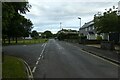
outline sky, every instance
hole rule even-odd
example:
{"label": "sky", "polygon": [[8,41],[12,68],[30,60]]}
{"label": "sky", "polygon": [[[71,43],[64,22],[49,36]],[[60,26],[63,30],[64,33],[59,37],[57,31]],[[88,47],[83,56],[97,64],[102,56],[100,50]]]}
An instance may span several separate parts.
{"label": "sky", "polygon": [[[85,24],[84,23],[88,22],[92,20],[93,20],[95,14],[97,14],[99,12],[104,12],[106,8],[108,11],[110,7],[111,9],[114,6],[118,7],[118,0],[99,0],[101,1],[93,0],[68,0],[70,1],[66,0],[67,1],[63,0],[28,0],[29,4],[33,6],[31,7],[30,12],[27,12],[24,16],[32,21],[33,25],[33,30],[36,30],[38,32],[43,32],[47,30],[51,31],[53,33],[57,33],[57,31],[58,31],[62,28],[65,29],[69,29],[76,30],[78,31],[80,27],[80,19],[78,19],[79,16],[81,19],[81,26]],[[60,22],[61,24],[61,28],[60,27]]]}

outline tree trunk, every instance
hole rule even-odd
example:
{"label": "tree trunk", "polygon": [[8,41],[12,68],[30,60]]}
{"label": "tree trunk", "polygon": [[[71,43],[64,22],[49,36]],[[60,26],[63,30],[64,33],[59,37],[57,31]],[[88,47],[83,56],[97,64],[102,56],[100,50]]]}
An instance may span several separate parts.
{"label": "tree trunk", "polygon": [[8,37],[8,42],[10,45],[10,37]]}
{"label": "tree trunk", "polygon": [[4,37],[3,42],[5,45],[5,39]]}
{"label": "tree trunk", "polygon": [[25,38],[24,36],[23,43],[25,43]]}
{"label": "tree trunk", "polygon": [[12,37],[13,42],[14,41],[14,37]]}
{"label": "tree trunk", "polygon": [[17,42],[17,36],[16,38],[16,44]]}

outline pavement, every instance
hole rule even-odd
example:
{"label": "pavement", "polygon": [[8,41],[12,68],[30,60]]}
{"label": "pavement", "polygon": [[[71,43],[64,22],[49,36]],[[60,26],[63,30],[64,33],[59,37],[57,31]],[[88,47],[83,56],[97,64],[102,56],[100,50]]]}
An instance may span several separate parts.
{"label": "pavement", "polygon": [[83,49],[88,52],[90,52],[97,55],[105,57],[112,60],[120,63],[120,56],[117,45],[116,48],[118,49],[113,51],[109,50],[102,49],[101,50],[100,45],[86,45],[78,44],[77,46],[81,47]]}
{"label": "pavement", "polygon": [[[101,45],[99,44],[86,44],[86,46],[96,47],[97,48],[101,48]],[[120,46],[116,45],[115,46],[115,50],[113,51],[117,51],[115,52],[120,51]]]}
{"label": "pavement", "polygon": [[67,43],[69,42],[60,41],[52,39],[51,38],[48,42],[48,43],[39,44],[27,45],[21,45],[7,46],[3,47],[3,50],[6,55],[11,55],[19,57],[26,61],[30,67],[32,71],[33,75],[33,76],[35,79],[38,78],[118,78],[119,76],[119,67],[111,62],[112,61],[102,59],[102,58],[92,55],[88,52],[84,50],[83,49],[83,48],[87,50],[96,51],[100,53],[101,50],[97,49],[96,50],[91,47],[92,48],[88,48],[87,46],[77,44]]}

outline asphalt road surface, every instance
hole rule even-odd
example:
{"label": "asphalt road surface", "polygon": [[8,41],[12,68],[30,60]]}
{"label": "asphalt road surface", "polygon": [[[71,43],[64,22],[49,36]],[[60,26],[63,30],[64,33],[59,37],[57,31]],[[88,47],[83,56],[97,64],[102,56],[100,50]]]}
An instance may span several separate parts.
{"label": "asphalt road surface", "polygon": [[34,78],[118,78],[118,66],[114,65],[111,63],[107,61],[103,60],[99,58],[86,53],[81,50],[81,48],[72,44],[65,42],[52,39],[51,39],[46,43],[41,44],[27,45],[21,45],[7,46],[3,47],[3,50],[5,54],[12,55],[19,57],[25,60],[29,65],[33,73]]}

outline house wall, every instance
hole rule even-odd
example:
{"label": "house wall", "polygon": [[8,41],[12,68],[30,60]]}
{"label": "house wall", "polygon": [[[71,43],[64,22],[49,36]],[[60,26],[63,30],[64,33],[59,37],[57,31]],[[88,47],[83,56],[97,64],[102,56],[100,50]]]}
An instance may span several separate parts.
{"label": "house wall", "polygon": [[101,34],[102,38],[102,39],[107,40],[109,40],[109,34],[107,33],[103,33]]}
{"label": "house wall", "polygon": [[93,35],[87,35],[87,39],[91,40],[95,40],[96,38],[95,34],[91,34]]}
{"label": "house wall", "polygon": [[95,34],[91,34],[87,33],[90,32],[90,31],[94,33],[95,33],[94,26],[92,25],[84,28],[82,28],[80,29],[80,33],[83,33],[84,36],[87,36],[87,39],[92,40],[96,39],[96,35]]}

